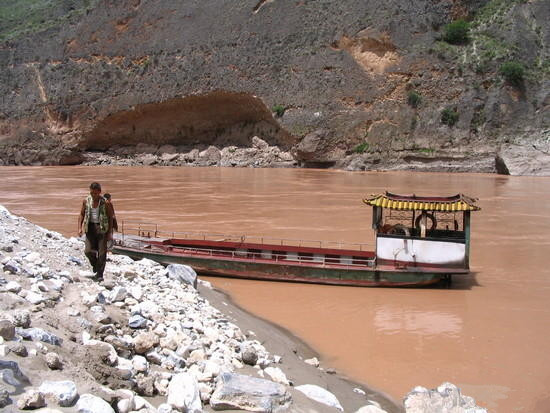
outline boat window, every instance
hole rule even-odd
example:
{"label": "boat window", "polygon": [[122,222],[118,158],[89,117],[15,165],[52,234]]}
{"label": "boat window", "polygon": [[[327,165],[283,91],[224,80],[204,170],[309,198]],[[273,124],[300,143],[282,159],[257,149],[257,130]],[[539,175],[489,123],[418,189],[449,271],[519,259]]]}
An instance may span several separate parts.
{"label": "boat window", "polygon": [[259,249],[248,249],[248,257],[254,259],[261,258],[261,253],[263,252]]}
{"label": "boat window", "polygon": [[313,255],[312,253],[299,252],[298,255],[300,260],[303,261],[313,261],[314,256]]}
{"label": "boat window", "polygon": [[325,262],[328,263],[340,263],[340,256],[338,255],[326,254],[325,257]]}
{"label": "boat window", "polygon": [[352,259],[353,259],[352,263],[358,265],[367,265],[368,261],[369,260],[365,257],[357,256],[353,256]]}
{"label": "boat window", "polygon": [[273,259],[278,260],[286,259],[286,251],[275,251],[275,249],[272,253],[272,255]]}

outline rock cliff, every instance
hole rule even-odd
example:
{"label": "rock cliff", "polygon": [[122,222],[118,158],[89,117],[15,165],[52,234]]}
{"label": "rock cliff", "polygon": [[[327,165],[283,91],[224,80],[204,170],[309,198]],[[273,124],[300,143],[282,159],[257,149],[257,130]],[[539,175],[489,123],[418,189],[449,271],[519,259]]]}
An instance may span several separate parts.
{"label": "rock cliff", "polygon": [[[155,149],[168,144],[180,153],[196,150],[251,147],[253,135],[293,156],[293,164],[309,167],[334,167],[353,170],[378,169],[404,169],[494,172],[516,174],[550,174],[549,87],[550,10],[547,0],[422,0],[411,2],[372,0],[292,0],[243,0],[238,2],[223,0],[91,0],[35,1],[33,8],[18,0],[9,0],[0,5],[0,162],[4,164],[75,164],[86,162],[95,151],[108,154],[133,153],[138,145]],[[449,23],[462,19],[469,22],[467,36],[459,42],[446,38]],[[519,61],[522,72],[515,78],[508,76],[502,65]]]}

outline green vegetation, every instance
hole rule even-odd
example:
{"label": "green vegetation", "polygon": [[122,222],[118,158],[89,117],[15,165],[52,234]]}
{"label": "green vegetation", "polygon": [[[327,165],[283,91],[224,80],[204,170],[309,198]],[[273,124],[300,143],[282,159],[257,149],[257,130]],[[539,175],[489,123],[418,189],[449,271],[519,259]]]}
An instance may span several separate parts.
{"label": "green vegetation", "polygon": [[66,0],[62,1],[52,0],[0,0],[0,41],[4,41],[37,32],[64,24],[71,19],[82,15],[94,8],[99,0]]}
{"label": "green vegetation", "polygon": [[353,150],[354,153],[361,154],[365,152],[369,149],[369,145],[367,142],[363,142],[355,147]]}
{"label": "green vegetation", "polygon": [[[458,20],[449,24],[444,27],[440,41],[435,41],[428,51],[436,55],[441,59],[454,62],[465,70],[470,70],[483,75],[499,73],[509,82],[517,86],[519,79],[518,72],[523,80],[540,81],[550,74],[544,46],[544,28],[531,17],[525,17],[530,27],[517,26],[518,8],[523,7],[524,0],[488,0],[485,5],[477,11],[471,22]],[[506,62],[518,61],[521,54],[517,40],[523,36],[511,36],[507,34],[514,30],[529,31],[534,35],[535,59],[528,61],[520,61],[523,65],[523,73],[514,68],[513,74],[511,68],[502,70],[501,65]],[[511,73],[511,78],[506,74]]]}
{"label": "green vegetation", "polygon": [[411,107],[416,108],[418,107],[422,100],[422,96],[416,91],[415,90],[411,90],[408,94],[408,100],[407,98],[408,103]]}
{"label": "green vegetation", "polygon": [[282,117],[284,114],[286,110],[286,109],[283,105],[277,104],[272,107],[272,111],[276,114],[277,117]]}
{"label": "green vegetation", "polygon": [[448,24],[444,28],[443,40],[448,43],[454,45],[467,44],[469,37],[468,38],[469,31],[469,23],[461,19],[460,19]]}
{"label": "green vegetation", "polygon": [[454,46],[449,44],[443,41],[436,41],[433,45],[429,50],[429,52],[437,55],[437,57],[443,60],[453,60],[459,56],[458,49]]}
{"label": "green vegetation", "polygon": [[520,0],[491,0],[478,11],[472,24],[473,27],[477,27],[487,25],[501,25],[506,22],[506,16],[512,7],[519,3],[523,2]]}
{"label": "green vegetation", "polygon": [[509,83],[515,86],[520,86],[523,80],[525,72],[524,66],[520,63],[516,62],[504,62],[500,67],[499,71]]}
{"label": "green vegetation", "polygon": [[538,65],[540,69],[540,74],[544,77],[550,77],[550,59],[546,59],[542,60],[542,58],[540,62]]}
{"label": "green vegetation", "polygon": [[459,117],[459,115],[455,108],[445,108],[441,113],[441,122],[451,127],[458,121]]}
{"label": "green vegetation", "polygon": [[419,148],[414,148],[415,151],[420,153],[431,154],[435,152],[435,150],[434,148],[430,148],[418,147]]}
{"label": "green vegetation", "polygon": [[517,53],[517,47],[509,44],[504,41],[486,33],[474,33],[472,36],[471,47],[466,50],[462,59],[470,64],[472,69],[477,73],[486,73],[496,70],[499,61],[502,62],[503,60],[510,59]]}
{"label": "green vegetation", "polygon": [[507,43],[500,39],[495,38],[488,34],[480,33],[476,38],[476,45],[478,49],[480,60],[485,61],[490,61],[499,60],[505,58],[511,54],[515,53],[515,48],[511,45]]}

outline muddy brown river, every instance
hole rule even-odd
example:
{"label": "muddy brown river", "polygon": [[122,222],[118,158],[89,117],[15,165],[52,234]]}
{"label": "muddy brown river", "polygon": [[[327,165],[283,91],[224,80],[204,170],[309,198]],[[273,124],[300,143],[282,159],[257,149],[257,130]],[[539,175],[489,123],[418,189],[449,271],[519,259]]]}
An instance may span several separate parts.
{"label": "muddy brown river", "polygon": [[461,192],[478,198],[483,211],[472,213],[471,275],[456,278],[452,288],[395,289],[344,287],[209,278],[215,285],[231,294],[235,301],[251,312],[287,328],[313,346],[323,357],[323,363],[398,400],[415,386],[435,387],[444,381],[453,382],[491,412],[550,412],[550,178],[485,175],[396,172],[382,173],[287,169],[167,168],[141,167],[0,167],[0,202],[14,213],[68,236],[75,235],[80,204],[91,181],[100,181],[105,192],[111,192],[119,221],[131,219],[157,223],[169,230],[257,235],[280,238],[373,243],[373,234],[370,228],[371,210],[360,201],[368,194],[385,191],[447,196]]}

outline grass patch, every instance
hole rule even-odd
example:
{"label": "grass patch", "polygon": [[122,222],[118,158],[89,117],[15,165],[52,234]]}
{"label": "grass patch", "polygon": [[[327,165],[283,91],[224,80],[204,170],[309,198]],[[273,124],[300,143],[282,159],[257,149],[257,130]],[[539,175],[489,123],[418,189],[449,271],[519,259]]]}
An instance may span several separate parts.
{"label": "grass patch", "polygon": [[54,0],[0,0],[0,41],[9,40],[64,24],[68,21],[84,14],[89,10],[93,9],[99,0],[66,0],[62,1]]}
{"label": "grass patch", "polygon": [[508,57],[516,51],[513,46],[501,40],[491,36],[487,34],[480,34],[476,39],[476,44],[479,50],[479,55],[482,60],[496,60]]}
{"label": "grass patch", "polygon": [[491,0],[477,12],[475,17],[472,23],[472,27],[477,27],[487,25],[494,25],[492,24],[502,25],[506,20],[506,16],[512,7],[523,2],[520,0]]}
{"label": "grass patch", "polygon": [[419,148],[414,148],[415,151],[421,153],[428,154],[432,154],[436,151],[435,150],[434,148],[429,148],[417,147]]}
{"label": "grass patch", "polygon": [[367,142],[363,142],[363,143],[357,145],[353,150],[354,153],[360,154],[364,153],[369,150],[369,145]]}
{"label": "grass patch", "polygon": [[308,134],[313,131],[313,129],[311,125],[299,124],[293,124],[288,127],[289,134],[290,133],[294,136],[304,137]]}
{"label": "grass patch", "polygon": [[550,59],[546,59],[542,60],[542,58],[539,63],[537,65],[537,74],[538,74],[542,77],[550,77]]}
{"label": "grass patch", "polygon": [[429,50],[429,52],[435,54],[439,58],[443,60],[453,60],[458,57],[458,51],[456,47],[447,43],[443,41],[436,41],[433,45]]}

